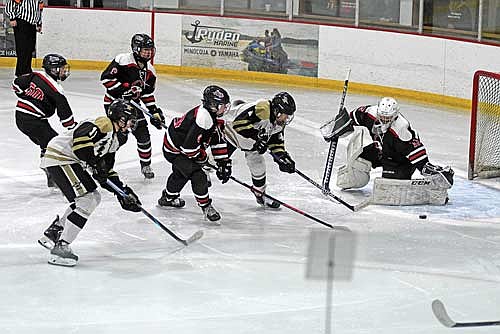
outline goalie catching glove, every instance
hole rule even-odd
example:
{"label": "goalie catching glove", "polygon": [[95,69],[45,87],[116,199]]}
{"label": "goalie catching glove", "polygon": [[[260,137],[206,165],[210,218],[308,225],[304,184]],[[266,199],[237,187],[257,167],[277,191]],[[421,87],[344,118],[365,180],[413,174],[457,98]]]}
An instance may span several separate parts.
{"label": "goalie catching glove", "polygon": [[320,130],[323,136],[326,141],[330,141],[335,137],[339,138],[346,135],[350,133],[354,130],[353,126],[353,122],[346,108],[344,106],[334,119],[320,127]]}
{"label": "goalie catching glove", "polygon": [[278,163],[280,171],[288,173],[294,173],[295,171],[295,163],[288,153],[285,151],[286,152],[282,152],[274,153],[273,155],[274,161]]}
{"label": "goalie catching glove", "polygon": [[150,123],[158,129],[161,130],[163,126],[165,123],[165,118],[161,109],[160,108],[156,108],[155,110],[151,112],[152,116],[150,119]]}
{"label": "goalie catching glove", "polygon": [[223,159],[221,160],[217,160],[216,162],[217,166],[216,175],[218,179],[222,181],[222,184],[226,183],[229,180],[232,173],[232,161],[229,159]]}

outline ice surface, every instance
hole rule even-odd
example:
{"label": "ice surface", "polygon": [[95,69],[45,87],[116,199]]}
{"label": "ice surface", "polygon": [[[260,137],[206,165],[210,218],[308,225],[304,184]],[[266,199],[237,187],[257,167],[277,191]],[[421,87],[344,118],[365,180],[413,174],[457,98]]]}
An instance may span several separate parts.
{"label": "ice surface", "polygon": [[[38,149],[16,128],[14,113],[16,99],[10,88],[13,70],[0,69],[0,129],[4,141],[0,149],[0,333],[36,333],[66,334],[71,333],[225,334],[270,333],[302,334],[323,333],[325,328],[326,282],[305,279],[306,256],[310,230],[327,228],[286,208],[275,211],[260,209],[249,191],[233,182],[222,185],[215,178],[210,192],[214,205],[223,215],[221,227],[206,224],[188,186],[182,191],[187,203],[184,209],[161,210],[155,205],[171,169],[161,154],[162,132],[152,127],[154,181],[145,181],[140,173],[134,137],[118,154],[116,169],[141,198],[145,208],[181,237],[186,238],[199,229],[204,231],[204,238],[186,249],[141,214],[122,211],[114,197],[104,190],[102,202],[72,246],[81,259],[74,269],[47,265],[48,253],[35,242],[55,216],[64,212],[67,203],[58,192],[46,189],[44,173],[39,169]],[[450,204],[443,207],[428,206],[397,208],[369,206],[356,213],[324,197],[319,190],[295,174],[281,174],[272,159],[267,157],[269,194],[330,224],[346,226],[357,233],[358,247],[353,279],[349,282],[334,282],[332,316],[334,333],[428,334],[449,332],[432,315],[431,300],[441,298],[456,321],[477,320],[495,320],[499,317],[500,245],[500,213],[497,181],[473,182],[466,180],[469,114],[401,101],[401,110],[419,132],[433,162],[452,165],[456,172],[455,185],[450,192]],[[321,137],[319,126],[333,117],[338,108],[340,92],[214,80],[160,76],[156,96],[160,106],[167,111],[167,122],[198,103],[204,86],[215,83],[224,86],[234,99],[251,100],[272,95],[286,89],[295,97],[298,108],[296,117],[286,132],[286,146],[301,171],[320,183],[329,145]],[[97,72],[75,70],[64,84],[67,96],[78,120],[102,115],[102,90]],[[345,200],[357,204],[369,195],[371,184],[362,190],[340,193],[332,179],[332,189]],[[233,176],[249,183],[249,175],[242,153],[234,155]],[[347,94],[347,108],[377,102],[376,97]],[[346,140],[340,139],[335,167],[345,161]],[[58,131],[62,130],[56,116],[50,121]],[[493,333],[496,328],[482,328],[480,333]],[[460,333],[479,333],[474,329],[462,329]],[[418,219],[419,214],[427,214],[427,220]]]}

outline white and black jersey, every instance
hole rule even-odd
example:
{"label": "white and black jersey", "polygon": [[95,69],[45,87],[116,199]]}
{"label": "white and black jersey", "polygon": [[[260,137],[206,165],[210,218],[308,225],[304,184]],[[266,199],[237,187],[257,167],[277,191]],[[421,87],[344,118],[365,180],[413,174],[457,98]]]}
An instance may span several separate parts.
{"label": "white and black jersey", "polygon": [[242,104],[230,110],[223,118],[226,122],[225,131],[227,139],[233,146],[238,147],[244,151],[250,151],[259,136],[264,136],[267,140],[268,147],[274,153],[285,152],[284,139],[284,127],[273,123],[271,119],[270,102],[269,100],[262,99],[255,102]]}
{"label": "white and black jersey", "polygon": [[420,170],[429,161],[425,147],[421,141],[418,134],[411,126],[408,120],[401,114],[394,120],[385,133],[377,133],[376,128],[378,123],[377,116],[377,106],[372,106],[368,105],[359,107],[350,113],[350,117],[354,121],[354,125],[363,126],[369,129],[372,139],[380,144],[381,150],[381,164],[390,163],[404,164],[409,163]]}
{"label": "white and black jersey", "polygon": [[87,120],[80,123],[72,130],[59,135],[53,138],[49,143],[47,147],[46,152],[42,159],[41,167],[44,168],[54,166],[60,166],[73,164],[77,163],[83,166],[94,166],[99,159],[105,157],[109,166],[113,167],[115,153],[121,145],[118,137],[109,118],[105,117],[99,117],[94,120]]}
{"label": "white and black jersey", "polygon": [[118,98],[122,98],[123,94],[129,90],[133,86],[137,86],[141,87],[142,91],[140,95],[140,99],[151,112],[157,108],[154,94],[156,82],[156,72],[152,64],[148,61],[146,64],[136,61],[133,53],[124,53],[117,55],[114,59],[101,74],[101,82],[106,90],[104,98],[104,105],[107,106],[114,100]]}
{"label": "white and black jersey", "polygon": [[42,119],[46,119],[52,116],[56,111],[62,125],[67,128],[71,128],[75,123],[72,111],[61,85],[43,71],[36,71],[31,73],[20,76],[15,79],[12,84],[12,88],[14,92],[18,97],[18,101],[16,107],[16,111]]}

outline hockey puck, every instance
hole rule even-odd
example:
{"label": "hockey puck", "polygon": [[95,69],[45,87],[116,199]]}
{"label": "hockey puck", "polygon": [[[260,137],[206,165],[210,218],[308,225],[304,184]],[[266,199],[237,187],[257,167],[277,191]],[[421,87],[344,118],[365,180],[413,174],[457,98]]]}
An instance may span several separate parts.
{"label": "hockey puck", "polygon": [[426,219],[427,217],[427,215],[425,214],[420,214],[419,217],[419,219]]}

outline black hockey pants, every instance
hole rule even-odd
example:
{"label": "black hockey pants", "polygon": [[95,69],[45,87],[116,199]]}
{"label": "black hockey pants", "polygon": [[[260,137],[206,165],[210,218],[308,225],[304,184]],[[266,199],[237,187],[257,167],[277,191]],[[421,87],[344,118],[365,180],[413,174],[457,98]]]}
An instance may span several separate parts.
{"label": "black hockey pants", "polygon": [[16,112],[16,124],[20,131],[29,137],[31,141],[40,147],[42,156],[44,153],[48,143],[51,139],[58,135],[58,134],[50,125],[47,119],[43,119],[17,111]]}

